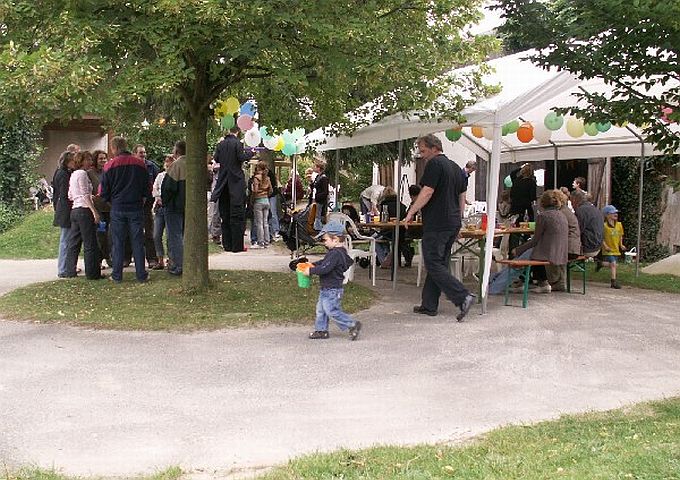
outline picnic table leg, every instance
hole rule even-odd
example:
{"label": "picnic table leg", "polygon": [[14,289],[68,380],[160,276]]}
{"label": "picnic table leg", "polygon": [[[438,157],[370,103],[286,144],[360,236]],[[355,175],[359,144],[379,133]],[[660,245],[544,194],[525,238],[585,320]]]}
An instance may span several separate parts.
{"label": "picnic table leg", "polygon": [[530,275],[531,267],[532,266],[528,265],[523,268],[524,276],[523,300],[522,304],[523,308],[527,308],[528,304],[528,295],[529,291]]}
{"label": "picnic table leg", "polygon": [[508,278],[505,287],[505,292],[504,305],[508,306],[509,290],[510,286],[514,278],[514,269],[508,267]]}
{"label": "picnic table leg", "polygon": [[482,279],[484,271],[485,246],[486,242],[485,237],[482,237],[479,242],[479,248],[478,277],[478,303],[481,303],[482,299]]}

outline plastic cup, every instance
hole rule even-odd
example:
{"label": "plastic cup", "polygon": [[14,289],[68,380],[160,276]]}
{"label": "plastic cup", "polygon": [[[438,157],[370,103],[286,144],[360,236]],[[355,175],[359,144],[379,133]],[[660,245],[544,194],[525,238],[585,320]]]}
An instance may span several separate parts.
{"label": "plastic cup", "polygon": [[310,288],[311,284],[311,277],[304,275],[303,271],[297,270],[297,275],[298,287],[303,288]]}
{"label": "plastic cup", "polygon": [[533,231],[534,231],[536,226],[536,222],[528,222],[528,228]]}

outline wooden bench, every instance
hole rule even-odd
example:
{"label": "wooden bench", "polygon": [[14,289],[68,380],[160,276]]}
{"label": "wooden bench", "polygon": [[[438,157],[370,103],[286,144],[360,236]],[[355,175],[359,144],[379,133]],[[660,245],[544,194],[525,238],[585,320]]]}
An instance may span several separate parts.
{"label": "wooden bench", "polygon": [[550,262],[546,261],[522,259],[514,259],[512,260],[499,260],[497,263],[505,265],[511,270],[505,288],[505,299],[504,304],[508,305],[509,290],[513,279],[524,275],[523,292],[523,298],[522,307],[527,309],[531,267],[538,266],[546,266],[550,265]]}
{"label": "wooden bench", "polygon": [[587,273],[586,266],[587,257],[583,256],[579,256],[579,257],[569,260],[567,266],[567,292],[571,294],[571,275],[573,270],[577,273],[582,273],[582,294],[585,295],[586,293],[586,277]]}

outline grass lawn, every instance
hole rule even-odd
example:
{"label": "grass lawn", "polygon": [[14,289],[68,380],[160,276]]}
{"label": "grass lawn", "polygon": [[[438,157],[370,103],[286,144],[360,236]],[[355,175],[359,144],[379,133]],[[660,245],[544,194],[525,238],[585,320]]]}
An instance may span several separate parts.
{"label": "grass lawn", "polygon": [[0,235],[0,259],[43,259],[56,258],[58,254],[60,228],[52,226],[53,210],[40,210],[30,214],[21,222],[13,228]]}
{"label": "grass lawn", "polygon": [[[640,270],[647,264],[640,264],[639,278],[635,278],[635,263],[629,264],[619,263],[617,267],[617,279],[621,285],[673,293],[680,293],[680,277],[666,274],[662,275],[653,275],[644,273]],[[588,281],[602,282],[603,283],[610,284],[610,271],[608,267],[603,267],[599,272],[595,272],[595,263],[588,263],[588,270],[587,277]],[[580,277],[577,273],[572,279],[572,284],[579,288],[579,283]]]}
{"label": "grass lawn", "polygon": [[[342,450],[330,453],[314,454],[295,459],[257,478],[261,480],[341,479],[346,480],[382,480],[447,479],[470,480],[540,480],[548,479],[591,480],[630,479],[663,480],[680,479],[680,397],[641,404],[607,412],[564,416],[557,420],[542,422],[534,425],[502,427],[460,446],[440,445],[421,445],[410,447],[380,446],[356,451]],[[7,480],[76,480],[53,472],[32,469],[6,476]],[[138,480],[174,480],[184,478],[184,474],[176,466],[152,477],[145,477]]]}
{"label": "grass lawn", "polygon": [[[89,281],[84,278],[65,279],[31,285],[13,291],[0,298],[0,315],[5,318],[74,324],[94,328],[122,330],[176,330],[185,331],[272,324],[312,324],[318,295],[318,278],[314,278],[312,289],[298,289],[295,272],[279,273],[244,271],[210,271],[212,287],[206,294],[188,295],[181,293],[181,280],[164,272],[151,271],[151,282],[143,284],[136,283],[133,273],[125,273],[123,283],[116,284],[108,280]],[[343,306],[349,313],[369,307],[375,297],[370,289],[350,282],[346,287]]]}
{"label": "grass lawn", "polygon": [[[46,470],[35,468],[25,468],[15,472],[4,472],[5,474],[0,477],[1,480],[75,480],[76,477],[66,477],[53,470]],[[179,480],[182,476],[182,470],[177,467],[172,467],[149,476],[143,476],[133,477],[129,480]]]}
{"label": "grass lawn", "polygon": [[464,446],[426,445],[405,448],[401,447],[381,446],[358,451],[340,451],[328,454],[316,454],[296,459],[258,478],[262,480],[325,479],[473,479],[477,480],[600,479],[680,479],[680,397],[608,412],[563,417],[556,421],[543,422],[535,425],[506,427],[495,430]]}

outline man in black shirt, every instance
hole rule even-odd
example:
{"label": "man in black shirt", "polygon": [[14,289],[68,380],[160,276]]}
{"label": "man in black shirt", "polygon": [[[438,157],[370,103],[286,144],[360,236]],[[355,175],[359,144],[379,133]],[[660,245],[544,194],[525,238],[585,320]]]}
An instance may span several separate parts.
{"label": "man in black shirt", "polygon": [[421,209],[423,221],[422,257],[428,273],[423,287],[421,305],[414,306],[414,312],[433,316],[437,314],[440,294],[443,292],[450,301],[461,309],[456,318],[461,322],[474,302],[475,297],[454,277],[449,272],[451,249],[461,227],[460,194],[466,190],[465,180],[460,168],[443,154],[441,140],[432,134],[418,138],[417,144],[420,155],[426,163],[421,183],[422,189],[416,200],[411,206],[405,218],[406,223],[410,222],[417,212]]}

